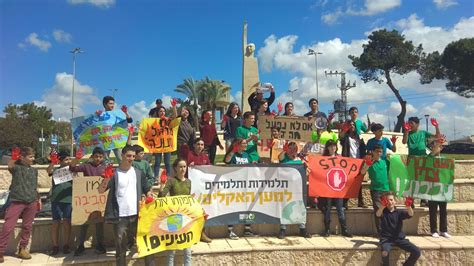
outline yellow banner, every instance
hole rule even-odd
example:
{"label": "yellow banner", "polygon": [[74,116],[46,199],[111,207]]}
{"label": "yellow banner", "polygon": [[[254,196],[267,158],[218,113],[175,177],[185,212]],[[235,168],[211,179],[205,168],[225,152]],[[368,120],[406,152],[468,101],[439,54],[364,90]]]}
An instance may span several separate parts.
{"label": "yellow banner", "polygon": [[144,205],[140,208],[136,240],[138,249],[138,256],[141,257],[167,250],[181,250],[190,247],[199,242],[205,221],[204,216],[204,211],[198,201],[191,196],[175,196],[159,198],[148,204]]}
{"label": "yellow banner", "polygon": [[145,118],[141,120],[138,137],[138,144],[144,148],[145,152],[155,153],[174,152],[177,148],[177,137],[178,129],[180,124],[181,118],[170,119],[150,118]]}

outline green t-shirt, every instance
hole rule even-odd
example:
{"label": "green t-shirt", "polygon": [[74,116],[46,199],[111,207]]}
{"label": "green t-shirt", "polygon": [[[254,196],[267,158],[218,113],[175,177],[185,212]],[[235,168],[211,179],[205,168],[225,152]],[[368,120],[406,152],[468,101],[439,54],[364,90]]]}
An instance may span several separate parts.
{"label": "green t-shirt", "polygon": [[[72,203],[72,180],[67,182],[62,183],[57,185],[54,185],[54,179],[51,194],[51,202],[70,203],[68,204]],[[59,169],[58,167],[55,171]]]}
{"label": "green t-shirt", "polygon": [[142,172],[142,176],[146,178],[148,186],[153,186],[155,182],[155,179],[154,174],[148,161],[144,160],[136,160],[132,162],[133,167],[137,168],[138,169]]}
{"label": "green t-shirt", "polygon": [[320,143],[324,145],[326,144],[328,140],[332,140],[337,143],[338,137],[337,133],[325,131],[324,130],[321,134],[319,141]]}
{"label": "green t-shirt", "polygon": [[232,157],[229,163],[230,164],[235,164],[239,165],[252,163],[251,159],[248,153],[247,152],[243,152],[241,153],[235,153]]}
{"label": "green t-shirt", "polygon": [[302,160],[298,159],[290,159],[288,155],[285,153],[283,160],[280,161],[280,163],[287,164],[302,164]]}
{"label": "green t-shirt", "polygon": [[166,197],[169,191],[170,196],[186,195],[190,195],[191,189],[191,182],[190,180],[186,178],[182,181],[179,180],[175,177],[168,179],[162,192],[159,193],[159,197]]}
{"label": "green t-shirt", "polygon": [[426,145],[427,141],[432,135],[432,134],[426,131],[422,130],[418,130],[415,132],[410,132],[408,136],[408,140],[407,142],[409,151],[408,155],[413,155],[422,156],[426,155]]}
{"label": "green t-shirt", "polygon": [[379,160],[374,162],[372,166],[370,166],[368,170],[370,179],[371,179],[370,190],[383,191],[389,191],[388,170],[388,168],[386,160],[381,159]]}
{"label": "green t-shirt", "polygon": [[365,133],[369,130],[368,129],[365,123],[363,123],[360,119],[356,119],[355,123],[356,133],[359,137],[361,133],[361,131]]}
{"label": "green t-shirt", "polygon": [[[253,126],[249,128],[244,126],[239,126],[236,131],[235,136],[237,138],[247,139],[250,138],[251,134],[258,135],[258,129],[254,127]],[[253,140],[247,143],[247,148],[246,152],[249,154],[249,158],[253,161],[254,161],[258,162],[260,158],[258,153],[257,148],[258,143],[255,143]],[[259,138],[260,140],[260,135]]]}

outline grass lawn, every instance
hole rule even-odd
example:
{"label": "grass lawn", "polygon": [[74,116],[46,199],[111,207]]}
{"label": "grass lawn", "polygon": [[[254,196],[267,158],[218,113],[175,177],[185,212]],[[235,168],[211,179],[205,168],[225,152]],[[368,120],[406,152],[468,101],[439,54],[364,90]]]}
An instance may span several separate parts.
{"label": "grass lawn", "polygon": [[474,160],[474,154],[444,154],[442,153],[440,154],[446,158],[460,160]]}

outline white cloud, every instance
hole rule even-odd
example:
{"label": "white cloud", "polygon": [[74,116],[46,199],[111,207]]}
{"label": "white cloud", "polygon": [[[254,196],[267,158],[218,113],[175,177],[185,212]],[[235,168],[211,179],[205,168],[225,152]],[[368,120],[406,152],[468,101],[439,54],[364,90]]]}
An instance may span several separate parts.
{"label": "white cloud", "polygon": [[71,34],[64,31],[60,29],[57,29],[53,31],[53,34],[54,38],[57,42],[70,43],[72,40],[72,36]]}
{"label": "white cloud", "polygon": [[[73,78],[71,74],[63,73],[57,73],[55,79],[54,85],[43,93],[41,101],[37,102],[38,105],[45,106],[52,109],[53,116],[62,120],[69,120],[71,117],[71,112],[72,80]],[[75,80],[74,89],[75,87],[75,116],[80,116],[85,114],[84,109],[85,105],[96,105],[95,109],[99,109],[101,106],[101,102],[94,92],[94,89],[90,86],[81,84],[78,80]]]}
{"label": "white cloud", "polygon": [[456,0],[433,0],[434,3],[438,9],[445,9],[451,6],[457,5],[458,4]]}
{"label": "white cloud", "polygon": [[68,3],[75,5],[80,4],[90,4],[99,7],[104,8],[108,8],[114,6],[116,1],[114,0],[68,0]]}
{"label": "white cloud", "polygon": [[371,16],[386,12],[397,7],[401,6],[401,0],[364,0],[364,7],[362,8],[351,6],[349,1],[348,5],[345,11],[342,10],[342,7],[338,7],[334,12],[327,13],[321,16],[321,20],[325,23],[329,25],[336,24],[341,17],[350,16]]}
{"label": "white cloud", "polygon": [[130,116],[133,118],[135,123],[139,122],[140,121],[144,118],[148,117],[148,113],[150,109],[156,107],[155,103],[153,100],[148,106],[144,100],[141,101],[137,102],[129,106],[128,109]]}
{"label": "white cloud", "polygon": [[50,42],[46,40],[42,40],[39,38],[37,33],[33,32],[34,33],[30,33],[26,39],[25,38],[24,43],[19,43],[18,46],[19,48],[24,49],[25,49],[27,45],[34,46],[40,49],[41,51],[46,52],[51,48],[51,44]]}
{"label": "white cloud", "polygon": [[235,95],[231,95],[231,102],[235,102],[239,104],[239,106],[241,105],[242,101],[242,90],[241,92],[240,90],[236,92]]}

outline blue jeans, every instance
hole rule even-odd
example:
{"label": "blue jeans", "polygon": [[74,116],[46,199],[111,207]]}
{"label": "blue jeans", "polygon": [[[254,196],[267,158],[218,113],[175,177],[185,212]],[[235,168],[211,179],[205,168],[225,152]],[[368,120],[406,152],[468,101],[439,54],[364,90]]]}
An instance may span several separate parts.
{"label": "blue jeans", "polygon": [[[191,248],[187,248],[183,250],[183,254],[184,266],[191,266],[191,264],[192,256],[191,258],[192,253]],[[167,265],[170,266],[174,266],[174,259],[176,252],[175,250],[171,250],[167,252]]]}
{"label": "blue jeans", "polygon": [[[116,159],[117,159],[117,163],[120,163],[121,159],[121,149],[113,149],[114,154]],[[106,159],[110,161],[110,150],[106,151],[105,150],[105,155]]]}
{"label": "blue jeans", "polygon": [[325,224],[330,224],[331,217],[331,213],[332,203],[335,202],[337,213],[341,226],[345,226],[345,211],[343,207],[343,199],[341,198],[325,198],[326,202],[326,207],[324,213],[324,220]]}
{"label": "blue jeans", "polygon": [[160,166],[161,166],[162,156],[164,154],[164,161],[166,172],[168,176],[171,174],[171,161],[170,163],[171,157],[171,153],[158,153],[154,153],[155,159],[154,170],[154,174],[156,178],[159,174]]}

